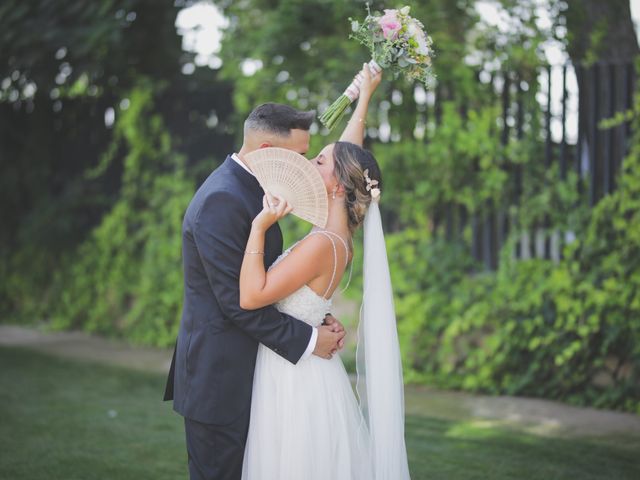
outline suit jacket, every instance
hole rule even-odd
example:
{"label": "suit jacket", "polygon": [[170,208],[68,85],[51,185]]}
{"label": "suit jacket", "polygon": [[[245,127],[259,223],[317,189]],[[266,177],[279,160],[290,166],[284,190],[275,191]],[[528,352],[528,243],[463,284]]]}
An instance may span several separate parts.
{"label": "suit jacket", "polygon": [[[243,414],[249,414],[254,370],[258,344],[262,343],[292,363],[296,364],[307,348],[312,332],[312,326],[277,311],[273,306],[251,311],[241,309],[239,305],[239,275],[252,220],[262,208],[263,191],[256,179],[229,156],[205,181],[195,194],[185,214],[182,229],[184,281],[184,299],[182,316],[174,355],[165,393],[165,400],[173,399],[173,409],[183,416],[204,423],[222,425],[231,423]],[[265,267],[270,266],[282,251],[282,234],[277,223],[267,231],[265,239]]]}

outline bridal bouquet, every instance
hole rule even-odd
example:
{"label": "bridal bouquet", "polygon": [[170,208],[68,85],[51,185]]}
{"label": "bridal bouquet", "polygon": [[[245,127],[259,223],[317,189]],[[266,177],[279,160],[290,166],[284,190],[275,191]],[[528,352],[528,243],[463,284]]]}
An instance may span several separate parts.
{"label": "bridal bouquet", "polygon": [[[389,70],[397,77],[402,74],[411,81],[416,80],[422,82],[426,88],[431,88],[435,80],[435,76],[432,70],[431,61],[434,53],[432,47],[432,38],[426,34],[423,23],[408,15],[411,7],[407,6],[400,9],[386,9],[383,14],[376,12],[372,15],[367,4],[368,15],[362,23],[350,19],[352,23],[352,33],[350,37],[358,41],[369,49],[372,59],[369,63],[369,67],[374,74],[382,69]],[[320,118],[321,123],[331,130],[343,115],[347,107],[358,98],[361,79],[357,76],[352,83],[338,99],[324,112]]]}

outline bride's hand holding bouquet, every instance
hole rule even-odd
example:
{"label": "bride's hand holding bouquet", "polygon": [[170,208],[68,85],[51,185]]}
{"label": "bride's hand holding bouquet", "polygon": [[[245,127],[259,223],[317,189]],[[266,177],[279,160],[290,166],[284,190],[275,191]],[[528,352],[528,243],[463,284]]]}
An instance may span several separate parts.
{"label": "bride's hand holding bouquet", "polygon": [[368,102],[379,85],[382,78],[382,71],[371,69],[368,64],[364,64],[362,69],[355,78],[360,78],[359,97],[360,101],[364,101]]}
{"label": "bride's hand holding bouquet", "polygon": [[359,97],[357,105],[352,114],[351,118],[347,124],[340,138],[340,141],[347,141],[362,146],[363,144],[365,129],[365,120],[367,115],[369,103],[373,94],[380,84],[382,77],[382,70],[373,71],[369,65],[365,63],[362,69],[353,80],[358,82],[359,86]]}

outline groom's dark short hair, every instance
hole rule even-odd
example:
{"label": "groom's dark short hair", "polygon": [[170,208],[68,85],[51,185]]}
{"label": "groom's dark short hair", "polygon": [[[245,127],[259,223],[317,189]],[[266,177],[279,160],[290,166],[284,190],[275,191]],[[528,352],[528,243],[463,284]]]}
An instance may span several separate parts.
{"label": "groom's dark short hair", "polygon": [[276,134],[282,136],[289,136],[292,129],[308,130],[313,122],[315,117],[315,110],[307,111],[301,111],[287,105],[274,103],[266,103],[256,107],[249,115],[246,120],[244,126],[245,132],[248,130],[261,131]]}

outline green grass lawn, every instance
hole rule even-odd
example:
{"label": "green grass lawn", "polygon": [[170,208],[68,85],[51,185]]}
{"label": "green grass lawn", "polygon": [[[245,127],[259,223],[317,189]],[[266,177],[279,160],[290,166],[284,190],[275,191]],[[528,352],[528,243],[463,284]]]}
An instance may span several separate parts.
{"label": "green grass lawn", "polygon": [[[164,376],[56,358],[18,348],[0,348],[0,479],[65,479],[121,479],[187,479],[182,418],[172,412],[170,404],[161,401],[164,385]],[[443,420],[425,415],[407,416],[407,439],[413,479],[640,479],[640,439],[623,437],[580,439],[545,437],[480,422]]]}

